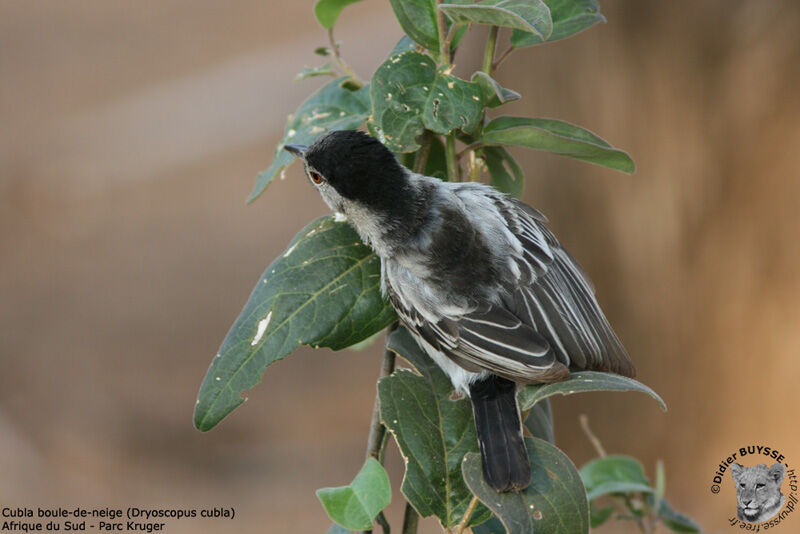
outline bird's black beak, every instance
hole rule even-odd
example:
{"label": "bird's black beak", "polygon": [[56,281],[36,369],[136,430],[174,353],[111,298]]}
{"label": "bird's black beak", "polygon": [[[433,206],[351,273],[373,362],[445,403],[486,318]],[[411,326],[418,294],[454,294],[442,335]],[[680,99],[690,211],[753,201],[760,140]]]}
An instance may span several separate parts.
{"label": "bird's black beak", "polygon": [[304,145],[296,145],[288,144],[284,145],[284,149],[291,153],[293,155],[302,159],[308,147]]}

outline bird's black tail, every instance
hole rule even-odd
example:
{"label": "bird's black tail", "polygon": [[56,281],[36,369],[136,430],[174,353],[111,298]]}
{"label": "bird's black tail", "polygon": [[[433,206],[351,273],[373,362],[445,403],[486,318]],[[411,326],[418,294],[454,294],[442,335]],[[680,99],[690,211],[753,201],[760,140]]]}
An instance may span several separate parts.
{"label": "bird's black tail", "polygon": [[481,453],[484,476],[488,484],[498,492],[517,491],[525,488],[530,484],[531,474],[529,460],[523,439],[521,422],[516,397],[516,384],[495,374],[470,384],[470,394]]}

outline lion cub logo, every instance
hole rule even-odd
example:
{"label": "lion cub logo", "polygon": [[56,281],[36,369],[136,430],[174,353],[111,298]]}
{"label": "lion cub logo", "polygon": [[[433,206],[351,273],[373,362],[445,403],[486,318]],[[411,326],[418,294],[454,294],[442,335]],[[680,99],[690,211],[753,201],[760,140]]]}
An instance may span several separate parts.
{"label": "lion cub logo", "polygon": [[776,515],[785,504],[785,497],[779,490],[787,470],[783,464],[776,463],[769,468],[764,464],[748,467],[744,467],[737,463],[733,463],[730,467],[731,473],[736,485],[738,506],[737,511],[739,520],[749,523],[759,523],[767,521]]}

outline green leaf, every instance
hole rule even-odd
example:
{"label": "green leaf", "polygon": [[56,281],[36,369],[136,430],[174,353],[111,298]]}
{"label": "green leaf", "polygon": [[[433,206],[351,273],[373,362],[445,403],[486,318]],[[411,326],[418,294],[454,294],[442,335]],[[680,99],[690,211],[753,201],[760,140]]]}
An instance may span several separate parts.
{"label": "green leaf", "polygon": [[533,406],[525,419],[524,424],[533,436],[548,442],[554,445],[554,440],[553,417],[549,399],[545,399],[541,402],[537,403]]}
{"label": "green leaf", "polygon": [[595,507],[593,503],[590,503],[590,523],[592,529],[597,528],[606,522],[612,515],[615,507],[611,506],[600,508]]}
{"label": "green leaf", "polygon": [[503,116],[495,119],[485,126],[481,140],[486,145],[516,145],[550,152],[574,158],[629,173],[633,173],[635,169],[634,163],[628,154],[621,150],[613,147],[605,141],[588,130],[566,122],[552,119],[528,118]]}
{"label": "green leaf", "polygon": [[493,108],[506,103],[517,100],[521,98],[520,94],[514,91],[504,88],[495,80],[486,73],[482,71],[477,71],[471,76],[471,81],[476,83],[480,86],[484,96],[484,101],[488,107]]}
{"label": "green leaf", "polygon": [[322,56],[330,56],[331,54],[331,49],[327,47],[319,47],[314,50],[315,55],[316,54]]}
{"label": "green leaf", "polygon": [[593,500],[599,496],[614,493],[626,493],[630,492],[647,493],[653,493],[654,491],[645,475],[641,463],[633,457],[618,455],[612,455],[593,460],[581,467],[580,474],[586,488],[588,499]]}
{"label": "green leaf", "polygon": [[[431,51],[438,56],[439,52],[439,39],[436,19],[437,13],[436,0],[389,0],[396,18],[405,32],[414,42]],[[456,29],[451,46],[456,47],[466,31],[465,27]],[[470,3],[471,0],[455,0],[451,3],[460,4]],[[446,20],[448,30],[450,22]]]}
{"label": "green leaf", "polygon": [[[460,523],[472,497],[461,475],[461,462],[465,454],[479,451],[470,401],[466,398],[450,400],[453,389],[449,379],[431,359],[422,351],[405,328],[399,327],[389,338],[388,347],[415,367],[419,374],[407,369],[398,369],[390,376],[380,380],[378,386],[382,420],[395,437],[406,464],[406,470],[401,489],[403,494],[422,517],[436,515],[445,528]],[[481,505],[472,515],[471,524],[478,524],[487,519],[490,513]]]}
{"label": "green leaf", "polygon": [[398,55],[404,52],[416,50],[416,45],[408,36],[404,35],[398,42],[395,46],[390,53],[388,57]]}
{"label": "green leaf", "polygon": [[440,9],[455,23],[463,24],[472,23],[507,27],[536,34],[544,41],[549,37],[553,29],[553,24],[548,6],[541,0],[488,0],[475,4],[441,4]]}
{"label": "green leaf", "polygon": [[314,7],[314,14],[321,25],[326,29],[331,29],[335,24],[342,10],[348,5],[361,1],[362,0],[318,0]]}
{"label": "green leaf", "polygon": [[535,533],[572,534],[589,532],[589,508],[584,487],[578,472],[568,457],[553,445],[536,438],[526,438],[525,441],[532,467],[532,481],[529,487],[520,492],[497,493],[484,481],[480,454],[472,453],[467,455],[462,466],[465,481],[474,494],[501,520],[508,534],[531,534]]}
{"label": "green leaf", "polygon": [[433,51],[438,51],[439,45],[436,17],[436,0],[390,0],[395,16],[405,32],[410,38],[423,47]]}
{"label": "green leaf", "polygon": [[411,152],[420,148],[416,140],[425,128],[439,134],[447,134],[456,129],[471,131],[479,125],[483,109],[482,92],[478,85],[437,70],[435,63],[429,56],[416,52],[406,52],[387,59],[377,70],[372,79],[370,94],[375,125],[381,133],[379,137],[390,150],[397,152]]}
{"label": "green leaf", "polygon": [[480,524],[472,527],[472,534],[506,534],[506,531],[501,521],[496,516],[492,515],[488,520]]}
{"label": "green leaf", "polygon": [[348,347],[347,348],[352,351],[358,352],[362,351],[373,345],[381,336],[383,332],[379,331],[367,338]]}
{"label": "green leaf", "polygon": [[663,461],[659,459],[656,463],[655,476],[654,508],[658,509],[661,505],[660,501],[664,498],[666,486],[666,476]]}
{"label": "green leaf", "polygon": [[661,498],[658,508],[657,514],[666,527],[675,532],[694,533],[698,533],[702,532],[702,528],[697,522],[685,515],[674,511],[669,503],[665,500]]}
{"label": "green leaf", "polygon": [[272,163],[269,168],[258,175],[255,186],[248,199],[248,203],[254,201],[266,188],[278,173],[283,170],[295,159],[293,155],[282,149],[285,143],[309,145],[321,134],[330,130],[351,129],[358,128],[370,114],[369,87],[366,86],[354,92],[341,86],[349,78],[343,77],[330,82],[309,97],[287,121],[283,138],[275,151]]}
{"label": "green leaf", "polygon": [[552,32],[546,40],[542,39],[540,35],[520,30],[513,30],[511,37],[511,45],[517,48],[539,44],[543,42],[551,42],[572,36],[586,29],[599,22],[606,22],[605,18],[600,12],[599,6],[595,0],[543,0],[549,7],[552,20]]}
{"label": "green leaf", "polygon": [[350,346],[369,337],[395,320],[395,312],[380,294],[380,260],[361,240],[347,223],[335,222],[332,217],[323,217],[311,223],[293,239],[288,249],[269,266],[257,283],[244,308],[225,338],[202,383],[194,415],[194,423],[199,430],[207,431],[243,402],[242,393],[256,385],[267,366],[285,357],[300,344],[329,347],[336,350]]}
{"label": "green leaf", "polygon": [[524,186],[524,172],[522,168],[508,151],[502,147],[483,147],[483,152],[490,178],[490,185],[503,192],[518,198],[522,197]]}
{"label": "green leaf", "polygon": [[354,531],[352,531],[334,523],[326,532],[325,534],[350,534]]}
{"label": "green leaf", "polygon": [[295,76],[295,81],[302,80],[313,77],[327,75],[336,77],[337,75],[336,71],[333,68],[333,64],[330,62],[324,65],[316,67],[305,67]]}
{"label": "green leaf", "polygon": [[382,465],[375,458],[369,457],[350,485],[341,487],[319,489],[316,493],[323,506],[331,519],[339,525],[351,530],[361,530],[370,529],[377,514],[389,505],[391,501],[391,490],[388,475]]}
{"label": "green leaf", "polygon": [[577,393],[596,391],[636,391],[648,394],[659,403],[666,412],[666,404],[651,388],[633,379],[614,374],[591,371],[581,371],[572,373],[569,379],[564,381],[550,384],[532,385],[527,386],[519,392],[518,399],[522,410],[528,410],[536,403],[555,394],[566,395]]}

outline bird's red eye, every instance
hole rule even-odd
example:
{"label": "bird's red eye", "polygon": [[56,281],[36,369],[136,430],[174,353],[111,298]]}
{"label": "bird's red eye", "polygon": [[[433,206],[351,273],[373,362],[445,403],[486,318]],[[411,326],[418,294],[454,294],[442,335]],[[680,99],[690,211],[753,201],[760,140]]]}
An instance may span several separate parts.
{"label": "bird's red eye", "polygon": [[322,182],[322,178],[320,174],[314,171],[310,172],[310,176],[313,181],[313,182],[318,184]]}

